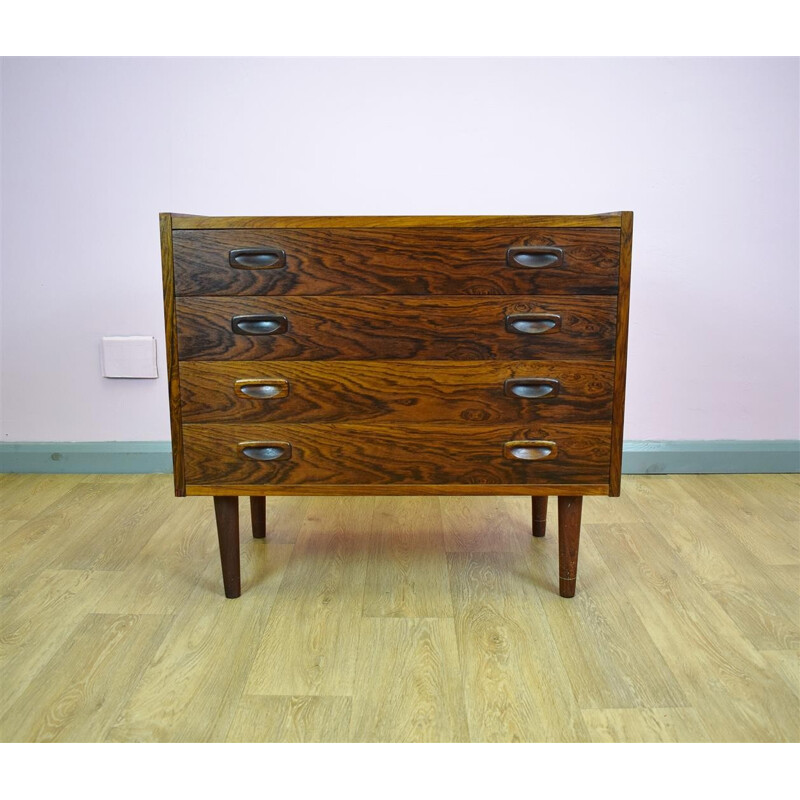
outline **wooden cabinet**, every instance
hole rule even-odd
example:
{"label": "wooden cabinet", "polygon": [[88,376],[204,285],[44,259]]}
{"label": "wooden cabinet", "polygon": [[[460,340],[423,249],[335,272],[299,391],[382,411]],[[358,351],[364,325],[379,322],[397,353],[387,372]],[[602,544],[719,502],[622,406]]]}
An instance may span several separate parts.
{"label": "wooden cabinet", "polygon": [[175,486],[177,495],[214,496],[226,597],[239,596],[238,496],[251,496],[255,536],[264,537],[265,495],[455,494],[532,496],[533,535],[544,535],[548,495],[559,495],[560,594],[574,595],[583,495],[619,495],[625,380],[632,212],[586,216],[536,217],[207,217],[161,214],[161,232]]}

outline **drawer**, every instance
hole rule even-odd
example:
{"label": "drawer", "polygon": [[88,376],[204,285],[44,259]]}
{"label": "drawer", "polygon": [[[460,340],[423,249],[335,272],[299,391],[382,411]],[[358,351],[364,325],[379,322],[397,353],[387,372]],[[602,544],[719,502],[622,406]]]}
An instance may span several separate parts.
{"label": "drawer", "polygon": [[[589,228],[548,228],[452,229],[409,228],[403,229],[205,230],[177,230],[173,232],[173,252],[176,295],[299,294],[303,295],[462,294],[613,294],[617,292],[620,243],[619,229]],[[547,252],[525,252],[509,258],[509,248],[548,248]],[[252,251],[232,256],[238,250]]]}
{"label": "drawer", "polygon": [[183,422],[192,423],[283,421],[304,423],[350,421],[443,422],[517,423],[532,421],[610,421],[613,386],[613,363],[516,361],[512,362],[341,361],[321,363],[240,361],[236,362],[181,362],[180,373]]}
{"label": "drawer", "polygon": [[[269,424],[239,425],[183,425],[185,477],[189,485],[262,484],[304,485],[393,484],[547,484],[568,481],[587,483],[608,483],[611,425],[548,424],[527,426],[373,424]],[[271,460],[254,460],[251,456],[275,458]]]}
{"label": "drawer", "polygon": [[[612,360],[614,356],[616,297],[424,297],[250,297],[179,298],[176,303],[179,358],[183,360],[263,359],[323,360],[330,359],[368,360],[376,359],[469,360]],[[250,317],[247,327],[262,325],[265,333],[233,333],[233,322],[236,317]]]}

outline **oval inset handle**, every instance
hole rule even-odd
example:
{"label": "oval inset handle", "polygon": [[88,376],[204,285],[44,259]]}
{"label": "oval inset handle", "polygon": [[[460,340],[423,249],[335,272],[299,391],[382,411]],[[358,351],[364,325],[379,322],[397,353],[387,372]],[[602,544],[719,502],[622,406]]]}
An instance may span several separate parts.
{"label": "oval inset handle", "polygon": [[256,335],[269,335],[286,332],[288,325],[288,320],[284,315],[261,314],[259,315],[238,315],[233,317],[231,323],[232,329],[235,334]]}
{"label": "oval inset handle", "polygon": [[552,398],[557,397],[560,385],[558,379],[534,378],[529,379],[507,379],[504,384],[504,393],[509,396],[527,399],[539,399]]}
{"label": "oval inset handle", "polygon": [[546,246],[525,246],[508,248],[507,253],[507,264],[512,267],[534,268],[557,267],[563,264],[564,253],[562,248]]}
{"label": "oval inset handle", "polygon": [[257,461],[272,461],[285,460],[291,458],[292,450],[291,444],[287,442],[243,442],[239,444],[239,449],[242,455],[246,458]]}
{"label": "oval inset handle", "polygon": [[235,382],[235,390],[237,394],[250,398],[257,399],[274,399],[288,396],[289,386],[287,379],[240,379]]}
{"label": "oval inset handle", "polygon": [[540,334],[556,332],[561,328],[561,318],[559,314],[539,313],[531,313],[529,314],[511,314],[506,316],[506,330],[513,333],[532,334]]}
{"label": "oval inset handle", "polygon": [[233,268],[254,270],[263,269],[277,269],[285,266],[286,260],[285,250],[275,247],[263,247],[261,248],[254,248],[234,249],[229,252],[229,263]]}
{"label": "oval inset handle", "polygon": [[533,461],[552,459],[557,456],[557,445],[555,442],[546,440],[520,440],[516,441],[505,442],[503,451],[504,457],[514,460]]}

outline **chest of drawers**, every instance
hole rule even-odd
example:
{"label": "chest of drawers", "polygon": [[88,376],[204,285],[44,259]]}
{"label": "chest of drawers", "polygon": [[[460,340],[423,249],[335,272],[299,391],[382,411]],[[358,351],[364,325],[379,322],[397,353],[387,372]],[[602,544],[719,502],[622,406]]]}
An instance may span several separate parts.
{"label": "chest of drawers", "polygon": [[225,596],[240,595],[238,497],[250,496],[254,536],[265,536],[265,498],[269,495],[459,494],[532,496],[533,535],[544,535],[548,496],[558,496],[561,596],[574,596],[582,500],[585,495],[619,495],[624,402],[632,212],[584,216],[522,217],[201,217],[166,213],[160,216],[175,494],[214,496]]}

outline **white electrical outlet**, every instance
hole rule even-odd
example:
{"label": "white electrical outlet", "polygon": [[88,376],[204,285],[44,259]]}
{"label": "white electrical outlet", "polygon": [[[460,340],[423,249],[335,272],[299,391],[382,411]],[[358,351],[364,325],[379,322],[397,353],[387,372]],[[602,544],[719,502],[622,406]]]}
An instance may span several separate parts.
{"label": "white electrical outlet", "polygon": [[101,356],[103,377],[112,378],[140,378],[151,379],[158,378],[156,358],[156,338],[148,336],[107,336],[102,338]]}

